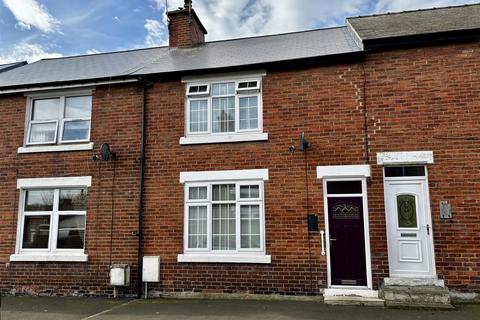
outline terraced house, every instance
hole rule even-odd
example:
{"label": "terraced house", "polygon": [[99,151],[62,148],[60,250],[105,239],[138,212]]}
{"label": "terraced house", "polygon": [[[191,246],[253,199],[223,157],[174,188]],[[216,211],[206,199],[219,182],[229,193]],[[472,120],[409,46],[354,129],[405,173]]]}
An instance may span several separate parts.
{"label": "terraced house", "polygon": [[206,30],[188,0],[184,8],[169,13],[170,45],[165,47],[53,59],[1,67],[0,80],[1,171],[0,292],[14,294],[95,295],[121,295],[236,294],[263,294],[324,296],[325,302],[351,298],[374,303],[449,306],[450,297],[475,297],[480,290],[480,147],[480,5],[472,5],[349,18],[343,27],[205,43]]}

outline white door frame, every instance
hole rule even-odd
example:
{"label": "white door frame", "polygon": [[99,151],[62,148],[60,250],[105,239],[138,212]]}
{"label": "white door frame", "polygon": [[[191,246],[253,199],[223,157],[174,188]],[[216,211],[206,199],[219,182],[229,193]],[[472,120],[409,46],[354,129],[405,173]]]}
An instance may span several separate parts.
{"label": "white door frame", "polygon": [[[327,287],[329,288],[362,289],[373,289],[372,280],[371,258],[370,245],[370,237],[368,211],[368,203],[366,178],[371,176],[370,175],[371,170],[369,165],[347,165],[343,166],[321,166],[317,167],[317,179],[322,179],[323,191],[324,212],[325,226],[325,241],[327,264]],[[362,181],[362,198],[363,208],[364,230],[367,286],[332,286],[331,282],[330,249],[330,239],[329,230],[327,181]],[[359,196],[361,194],[345,194],[343,195],[334,195],[340,197]]]}
{"label": "white door frame", "polygon": [[[423,164],[413,166],[425,166],[425,176],[401,177],[385,177],[385,167],[383,168],[384,192],[384,206],[387,202],[387,193],[386,193],[388,181],[421,181],[425,183],[425,206],[426,204],[425,213],[425,219],[430,227],[430,233],[427,240],[429,245],[430,251],[432,268],[433,278],[437,279],[435,250],[433,236],[433,230],[431,209],[430,198],[429,183],[428,174],[428,166]],[[388,229],[389,221],[388,214],[385,209],[385,216],[387,240],[387,249],[389,256],[390,254],[388,249],[391,239],[392,235],[389,235]],[[394,166],[403,167],[412,166],[412,164],[397,164]],[[432,276],[420,276],[411,277],[414,278],[432,278]],[[391,271],[390,260],[389,262],[389,276]]]}

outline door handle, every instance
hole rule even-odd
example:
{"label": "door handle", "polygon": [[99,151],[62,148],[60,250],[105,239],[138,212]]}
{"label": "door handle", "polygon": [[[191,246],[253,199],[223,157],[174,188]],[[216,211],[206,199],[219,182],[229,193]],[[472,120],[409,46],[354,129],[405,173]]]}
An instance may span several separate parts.
{"label": "door handle", "polygon": [[323,256],[325,256],[326,253],[325,252],[324,234],[325,233],[322,229],[322,231],[320,231],[321,239],[321,249],[322,247],[321,254]]}
{"label": "door handle", "polygon": [[329,240],[330,242],[334,242],[338,239],[333,238],[330,238]]}
{"label": "door handle", "polygon": [[430,228],[429,224],[426,225],[427,235],[430,235]]}

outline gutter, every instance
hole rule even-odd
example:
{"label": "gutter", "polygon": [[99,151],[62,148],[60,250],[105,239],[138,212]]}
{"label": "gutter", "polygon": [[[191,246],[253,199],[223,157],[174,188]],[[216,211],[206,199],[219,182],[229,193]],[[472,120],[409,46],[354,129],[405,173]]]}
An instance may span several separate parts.
{"label": "gutter", "polygon": [[126,79],[122,80],[102,81],[81,83],[65,85],[51,86],[45,86],[29,87],[13,89],[0,90],[0,95],[4,94],[17,93],[40,91],[54,90],[65,89],[78,88],[95,86],[102,85],[112,84],[131,83],[139,81],[138,79]]}
{"label": "gutter", "polygon": [[142,282],[143,260],[143,219],[144,195],[145,173],[145,154],[146,136],[147,104],[147,92],[154,84],[141,77],[137,78],[143,90],[142,112],[141,135],[141,144],[140,167],[140,187],[139,192],[138,215],[138,229],[137,234],[138,238],[137,269],[137,298],[141,298],[142,294]]}

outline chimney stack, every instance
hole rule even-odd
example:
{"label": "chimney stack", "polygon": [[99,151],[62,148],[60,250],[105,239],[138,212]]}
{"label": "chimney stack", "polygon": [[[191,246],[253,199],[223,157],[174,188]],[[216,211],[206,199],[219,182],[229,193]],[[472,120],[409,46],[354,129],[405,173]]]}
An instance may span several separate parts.
{"label": "chimney stack", "polygon": [[207,31],[203,25],[192,7],[192,0],[185,0],[184,7],[174,11],[167,12],[167,15],[169,23],[169,47],[186,47],[205,42],[205,36]]}

